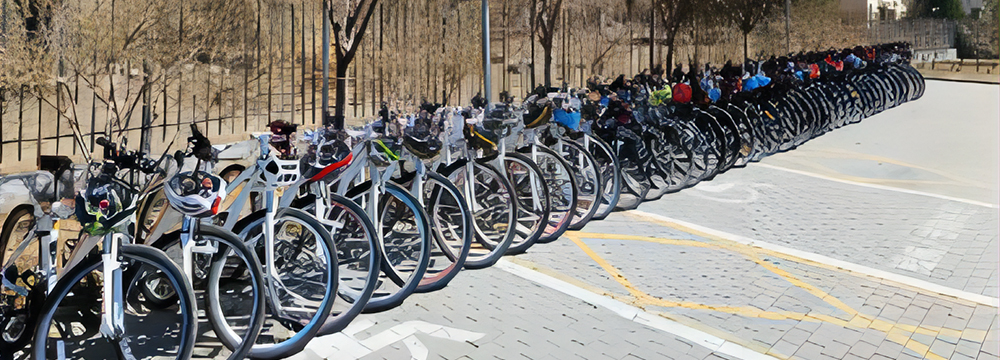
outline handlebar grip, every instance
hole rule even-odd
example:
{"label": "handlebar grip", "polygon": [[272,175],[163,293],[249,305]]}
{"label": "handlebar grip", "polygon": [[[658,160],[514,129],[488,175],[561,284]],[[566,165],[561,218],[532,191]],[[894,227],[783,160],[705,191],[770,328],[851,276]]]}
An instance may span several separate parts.
{"label": "handlebar grip", "polygon": [[113,147],[113,145],[108,139],[104,137],[101,137],[96,139],[96,144],[106,148],[111,147]]}

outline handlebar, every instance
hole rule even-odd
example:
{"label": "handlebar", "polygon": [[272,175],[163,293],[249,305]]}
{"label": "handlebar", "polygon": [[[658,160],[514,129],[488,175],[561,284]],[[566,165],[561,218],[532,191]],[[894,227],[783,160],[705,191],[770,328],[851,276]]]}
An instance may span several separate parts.
{"label": "handlebar", "polygon": [[[127,152],[122,150],[116,149],[116,144],[103,137],[96,139],[95,143],[103,147],[105,155],[105,162],[111,162],[117,169],[132,169],[140,171],[146,174],[151,174],[156,173],[162,158],[158,160],[149,159],[145,153],[137,152]],[[112,169],[104,169],[107,170],[114,170]]]}

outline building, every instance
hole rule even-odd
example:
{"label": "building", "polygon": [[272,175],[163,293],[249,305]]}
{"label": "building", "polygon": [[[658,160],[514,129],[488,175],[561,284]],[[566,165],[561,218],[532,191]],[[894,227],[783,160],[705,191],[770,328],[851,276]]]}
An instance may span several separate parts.
{"label": "building", "polygon": [[983,6],[983,0],[960,0],[964,11],[966,15],[973,14],[979,15],[977,14]]}
{"label": "building", "polygon": [[[840,0],[840,10],[845,16],[856,19],[859,18],[864,18],[870,21],[881,20],[897,20],[904,16],[906,12],[906,6],[902,0]],[[982,0],[961,0],[964,2],[979,2],[981,7]]]}

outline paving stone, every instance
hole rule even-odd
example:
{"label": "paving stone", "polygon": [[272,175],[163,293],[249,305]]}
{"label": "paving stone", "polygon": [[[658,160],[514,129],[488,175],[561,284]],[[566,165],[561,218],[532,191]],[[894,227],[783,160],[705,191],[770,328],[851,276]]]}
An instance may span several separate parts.
{"label": "paving stone", "polygon": [[844,357],[848,352],[850,350],[850,346],[836,342],[825,342],[824,349],[821,353],[830,357],[839,359]]}
{"label": "paving stone", "polygon": [[792,343],[784,340],[780,340],[770,348],[769,352],[773,352],[772,351],[781,357],[788,357],[797,352],[801,344]]}
{"label": "paving stone", "polygon": [[807,342],[800,347],[795,353],[795,357],[798,357],[808,359],[817,359],[821,357],[824,347],[810,342]]}
{"label": "paving stone", "polygon": [[789,330],[783,335],[781,339],[790,343],[798,345],[805,343],[812,335],[809,331],[797,327]]}
{"label": "paving stone", "polygon": [[853,344],[848,352],[859,357],[865,358],[869,358],[876,353],[878,346],[866,342],[860,341]]}
{"label": "paving stone", "polygon": [[894,358],[898,356],[903,349],[903,345],[887,340],[881,343],[876,350],[876,354],[884,356],[890,358]]}
{"label": "paving stone", "polygon": [[882,310],[879,315],[879,318],[884,319],[890,321],[897,321],[903,314],[905,310],[901,307],[891,304],[887,304]]}
{"label": "paving stone", "polygon": [[940,340],[935,340],[931,346],[930,345],[929,351],[939,356],[946,358],[950,358],[955,351],[956,345],[951,344]]}

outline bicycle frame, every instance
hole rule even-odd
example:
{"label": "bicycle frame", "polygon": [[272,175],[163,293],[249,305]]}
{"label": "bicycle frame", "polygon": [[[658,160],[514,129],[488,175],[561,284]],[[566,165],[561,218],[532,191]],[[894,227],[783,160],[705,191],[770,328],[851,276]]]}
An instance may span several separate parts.
{"label": "bicycle frame", "polygon": [[[274,225],[277,211],[275,205],[275,195],[278,188],[284,186],[289,186],[301,178],[298,168],[298,161],[281,160],[270,153],[269,143],[270,135],[263,135],[259,137],[261,154],[253,167],[243,172],[228,185],[226,191],[229,195],[240,190],[235,199],[226,210],[228,214],[223,226],[227,230],[232,231],[239,219],[239,214],[230,211],[241,211],[246,205],[251,193],[263,193],[265,202],[264,229],[265,252],[264,265],[265,270],[264,277],[268,298],[276,314],[296,309],[287,308],[282,305],[275,288],[281,288],[285,286],[274,265],[275,259]],[[288,293],[302,302],[315,303],[295,293]],[[273,163],[279,169],[273,173],[266,170],[268,166]],[[188,226],[188,237],[195,232],[194,226]],[[248,184],[239,189],[244,182]],[[192,247],[193,252],[197,247]]]}

